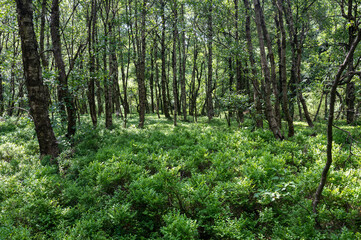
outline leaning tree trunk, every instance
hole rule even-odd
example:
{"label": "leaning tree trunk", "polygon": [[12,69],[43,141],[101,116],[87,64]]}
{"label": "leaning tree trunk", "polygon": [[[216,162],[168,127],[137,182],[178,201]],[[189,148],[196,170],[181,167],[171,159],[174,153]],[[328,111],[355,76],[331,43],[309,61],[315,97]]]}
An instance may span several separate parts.
{"label": "leaning tree trunk", "polygon": [[343,73],[349,63],[352,59],[351,58],[355,50],[361,39],[361,29],[359,31],[356,38],[352,44],[343,62],[340,66],[334,80],[330,93],[330,100],[328,120],[327,137],[327,159],[326,164],[322,172],[321,176],[321,180],[319,185],[316,191],[313,202],[313,212],[317,214],[317,207],[322,195],[322,192],[326,183],[327,179],[328,172],[332,163],[332,156],[333,134],[333,126],[334,116],[335,104],[337,89],[339,83]]}
{"label": "leaning tree trunk", "polygon": [[65,66],[62,55],[61,41],[60,32],[60,19],[59,0],[53,0],[52,4],[51,21],[51,35],[53,47],[53,51],[55,63],[59,72],[58,80],[59,78],[58,93],[58,100],[62,107],[61,108],[63,116],[65,115],[64,111],[66,107],[67,115],[68,128],[67,131],[67,137],[70,138],[75,134],[76,128],[76,111],[73,96],[69,93],[68,84],[68,78],[66,73]]}
{"label": "leaning tree trunk", "polygon": [[50,155],[52,160],[55,164],[55,159],[59,154],[59,149],[48,114],[49,93],[47,88],[43,83],[41,71],[40,59],[36,37],[34,30],[33,19],[33,6],[31,0],[16,0],[18,18],[19,34],[21,39],[22,53],[24,72],[30,107],[30,113],[33,119],[38,140],[41,156]]}

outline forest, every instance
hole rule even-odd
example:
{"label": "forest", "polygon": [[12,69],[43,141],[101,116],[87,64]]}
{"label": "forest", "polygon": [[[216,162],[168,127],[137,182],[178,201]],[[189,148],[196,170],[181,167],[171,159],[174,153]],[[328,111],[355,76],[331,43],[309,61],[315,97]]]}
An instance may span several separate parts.
{"label": "forest", "polygon": [[26,239],[120,239],[361,239],[361,43],[361,0],[12,0],[0,0],[0,240]]}

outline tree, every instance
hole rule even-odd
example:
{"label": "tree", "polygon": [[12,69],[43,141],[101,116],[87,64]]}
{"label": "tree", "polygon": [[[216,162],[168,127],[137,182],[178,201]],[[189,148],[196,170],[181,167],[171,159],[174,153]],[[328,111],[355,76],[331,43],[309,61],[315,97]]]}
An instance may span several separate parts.
{"label": "tree", "polygon": [[95,99],[95,80],[96,76],[95,69],[95,46],[94,48],[95,42],[95,31],[97,19],[97,2],[96,0],[92,0],[91,5],[91,12],[89,17],[88,18],[88,40],[89,62],[89,75],[90,73],[88,84],[88,95],[89,108],[92,121],[94,127],[98,126],[97,125],[97,117]]}
{"label": "tree", "polygon": [[40,149],[40,155],[44,156],[48,155],[52,157],[52,162],[55,163],[55,159],[59,154],[59,149],[48,114],[49,95],[48,88],[43,84],[42,73],[40,62],[40,56],[38,52],[38,46],[34,29],[33,20],[33,9],[32,0],[16,0],[16,2],[18,17],[19,35],[21,39],[22,54],[24,71],[30,109],[30,113],[33,119]]}
{"label": "tree", "polygon": [[287,82],[287,78],[286,57],[286,32],[284,27],[283,8],[283,0],[274,0],[275,5],[278,10],[278,20],[277,17],[278,23],[278,27],[281,35],[280,48],[280,80],[282,87],[282,106],[285,117],[288,124],[288,137],[292,137],[294,134],[294,129],[293,120],[291,115],[289,111],[289,106]]}
{"label": "tree", "polygon": [[207,107],[207,111],[208,121],[212,120],[212,119],[214,115],[213,100],[212,96],[213,90],[213,0],[208,0],[207,3],[208,8],[207,19],[207,23],[208,29],[207,38],[208,60],[208,70],[206,99]]}
{"label": "tree", "polygon": [[268,32],[264,32],[265,30],[265,23],[262,19],[263,13],[259,0],[254,0],[255,12],[255,19],[259,41],[260,48],[261,62],[262,69],[264,76],[263,88],[265,89],[264,99],[265,103],[265,111],[269,126],[274,135],[276,139],[284,139],[272,105],[271,98],[271,77],[269,69],[265,50],[264,39]]}
{"label": "tree", "polygon": [[[51,10],[51,34],[53,47],[53,51],[55,63],[58,70],[58,100],[60,104],[61,113],[64,118],[67,112],[67,120],[68,124],[67,133],[67,137],[70,138],[75,134],[76,130],[76,111],[73,97],[70,93],[68,87],[68,75],[66,72],[65,66],[62,55],[62,47],[60,33],[60,19],[59,0],[53,0]],[[66,113],[64,112],[66,107]]]}
{"label": "tree", "polygon": [[177,56],[176,52],[177,52],[178,32],[177,25],[178,17],[178,13],[176,0],[172,1],[173,21],[173,42],[172,59],[173,79],[173,87],[174,107],[174,116],[173,122],[174,120],[174,126],[177,126],[178,103],[178,97],[177,70]]}
{"label": "tree", "polygon": [[161,12],[162,24],[161,43],[161,57],[162,61],[161,70],[161,82],[162,92],[163,108],[163,112],[166,118],[170,119],[169,109],[169,105],[167,99],[167,89],[166,70],[166,49],[165,40],[166,28],[165,9],[165,1],[161,0]]}
{"label": "tree", "polygon": [[350,46],[350,48],[345,57],[343,63],[339,67],[336,75],[334,79],[330,93],[329,113],[328,117],[327,132],[327,160],[324,168],[321,175],[321,180],[319,185],[314,196],[313,203],[313,212],[317,214],[317,207],[322,195],[323,190],[325,186],[327,179],[328,172],[331,166],[332,162],[332,155],[333,135],[333,131],[334,116],[336,97],[337,88],[340,82],[342,75],[344,71],[349,65],[352,60],[353,55],[361,39],[361,30],[357,28],[357,35],[353,42]]}

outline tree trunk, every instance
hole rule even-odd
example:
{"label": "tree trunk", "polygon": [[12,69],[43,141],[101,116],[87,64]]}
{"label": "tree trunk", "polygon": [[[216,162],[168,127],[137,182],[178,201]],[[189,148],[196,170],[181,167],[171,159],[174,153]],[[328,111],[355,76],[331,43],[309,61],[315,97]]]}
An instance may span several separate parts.
{"label": "tree trunk", "polygon": [[352,80],[350,79],[346,86],[346,98],[347,112],[346,114],[347,118],[347,122],[348,124],[352,124],[355,120],[355,83],[350,81]]}
{"label": "tree trunk", "polygon": [[155,68],[154,59],[156,58],[155,53],[156,44],[156,40],[154,37],[153,46],[151,52],[151,65],[150,82],[149,80],[150,88],[151,106],[151,111],[153,114],[155,109],[154,98],[154,76]]}
{"label": "tree trunk", "polygon": [[62,114],[66,115],[65,114],[64,108],[66,108],[67,114],[68,129],[67,130],[67,137],[70,138],[75,134],[76,128],[76,111],[73,96],[69,92],[67,75],[65,69],[65,65],[63,60],[62,53],[60,33],[60,21],[59,0],[53,0],[52,4],[51,21],[51,34],[53,47],[53,51],[55,63],[58,70],[58,74],[59,74],[58,78],[59,82],[58,87],[58,97],[59,103],[62,107],[61,108]]}
{"label": "tree trunk", "polygon": [[[242,64],[240,58],[240,48],[239,29],[238,25],[239,23],[239,13],[238,0],[234,0],[235,6],[235,34],[236,48],[237,46],[236,53],[236,88],[237,94],[242,94],[242,91],[244,91],[246,87],[244,86],[246,85],[244,79],[242,79]],[[237,112],[237,116],[241,123],[242,122],[244,121],[243,109],[238,109]]]}
{"label": "tree trunk", "polygon": [[180,77],[181,89],[181,98],[183,118],[184,121],[187,121],[187,110],[186,97],[187,99],[186,92],[186,58],[187,60],[186,48],[185,25],[184,6],[184,4],[181,5],[182,25],[182,61],[181,63],[182,73]]}
{"label": "tree trunk", "polygon": [[121,99],[120,93],[120,89],[118,79],[119,74],[118,67],[118,61],[116,51],[116,42],[115,35],[113,31],[113,23],[109,21],[109,38],[110,36],[109,47],[110,52],[109,55],[109,71],[110,83],[112,94],[112,105],[113,109],[115,104],[115,112],[117,117],[121,116],[123,119],[123,115],[121,110],[120,97]]}
{"label": "tree trunk", "polygon": [[268,54],[267,57],[268,57],[270,61],[271,71],[270,79],[271,79],[272,88],[275,99],[274,106],[274,111],[275,117],[280,129],[281,129],[281,116],[280,111],[279,92],[279,88],[277,83],[276,70],[275,60],[272,46],[272,42],[269,34],[267,28],[266,23],[264,17],[263,10],[260,8],[261,9],[260,14],[261,27],[262,27],[264,38],[268,50]]}
{"label": "tree trunk", "polygon": [[158,56],[158,47],[156,43],[155,48],[154,56],[155,58],[155,80],[154,82],[155,86],[155,90],[156,108],[156,112],[159,119],[160,117],[159,111],[160,105],[160,91],[159,92],[158,89],[160,90],[159,86],[159,68],[157,60]]}
{"label": "tree trunk", "polygon": [[40,31],[40,41],[39,45],[40,49],[40,54],[42,66],[46,69],[48,68],[49,63],[44,52],[44,48],[45,32],[45,26],[47,10],[47,0],[42,0],[41,16]]}
{"label": "tree trunk", "polygon": [[[292,56],[292,65],[291,69],[290,88],[292,96],[291,98],[293,99],[297,97],[301,104],[307,121],[310,128],[314,126],[311,118],[309,114],[307,106],[300,87],[301,80],[300,69],[302,53],[302,35],[304,35],[304,29],[301,33],[301,39],[299,39],[298,33],[295,27],[294,21],[292,15],[291,4],[289,0],[287,0],[286,8],[284,8],[284,12],[286,17],[290,33],[291,43],[290,41]],[[291,115],[293,118],[294,108],[294,104],[292,104],[290,108],[291,110]]]}
{"label": "tree trunk", "polygon": [[249,61],[251,65],[252,73],[252,82],[254,90],[253,93],[253,97],[255,104],[256,112],[255,116],[257,129],[258,128],[262,128],[263,126],[262,113],[262,109],[261,100],[262,96],[257,78],[257,72],[255,64],[255,62],[253,54],[253,48],[251,32],[250,25],[251,24],[250,17],[250,5],[248,0],[243,0],[246,10],[246,24],[245,29],[247,42],[247,46],[249,57]]}
{"label": "tree trunk", "polygon": [[177,53],[176,55],[177,50],[178,32],[177,27],[177,23],[178,17],[176,0],[174,1],[173,2],[173,13],[174,17],[173,22],[173,46],[172,59],[173,79],[173,88],[174,108],[174,116],[173,122],[174,120],[174,126],[177,126],[178,103],[178,99],[177,82]]}
{"label": "tree trunk", "polygon": [[113,124],[112,117],[112,82],[110,78],[110,69],[111,59],[109,56],[109,73],[108,70],[108,65],[107,61],[108,57],[107,55],[107,51],[110,47],[108,41],[110,34],[109,28],[108,27],[110,14],[110,4],[109,0],[104,2],[104,6],[105,14],[105,19],[103,19],[104,37],[104,44],[105,48],[103,51],[103,59],[104,81],[104,86],[105,108],[105,126],[108,130],[109,129],[111,128]]}
{"label": "tree trunk", "polygon": [[166,23],[165,18],[165,1],[163,0],[161,1],[162,27],[161,46],[161,56],[162,60],[161,73],[162,96],[163,102],[163,112],[166,118],[170,119],[169,108],[167,98],[167,93],[166,66],[166,60],[165,49],[166,51],[165,40]]}
{"label": "tree trunk", "polygon": [[257,28],[257,33],[258,33],[260,49],[261,61],[262,70],[264,75],[265,83],[265,94],[264,98],[266,107],[266,116],[268,120],[270,128],[274,135],[276,139],[282,139],[284,138],[282,134],[275,115],[274,110],[272,106],[271,99],[271,77],[268,65],[267,60],[264,43],[264,39],[265,35],[262,31],[262,26],[261,15],[263,15],[259,0],[254,0],[255,10],[255,20]]}
{"label": "tree trunk", "polygon": [[321,198],[323,190],[327,180],[327,175],[332,163],[332,155],[333,133],[332,131],[333,129],[334,114],[335,106],[336,94],[337,88],[343,73],[350,61],[352,61],[352,57],[355,50],[361,39],[361,31],[359,30],[356,38],[353,43],[352,43],[343,63],[341,64],[335,77],[330,93],[330,103],[328,119],[327,138],[327,160],[324,168],[321,175],[321,180],[319,185],[316,191],[313,202],[313,212],[317,214],[317,206]]}
{"label": "tree trunk", "polygon": [[59,154],[59,149],[48,114],[49,93],[47,88],[43,83],[41,71],[40,58],[37,48],[38,48],[33,22],[33,8],[31,0],[16,0],[18,18],[19,34],[21,39],[22,53],[24,72],[30,107],[30,113],[33,119],[38,140],[41,156],[50,155],[53,163],[57,163],[55,159]]}
{"label": "tree trunk", "polygon": [[91,13],[88,24],[88,39],[89,61],[89,71],[90,75],[88,83],[88,93],[87,95],[89,104],[89,108],[92,121],[94,127],[98,126],[97,125],[97,116],[96,112],[95,95],[95,80],[94,80],[96,76],[95,71],[95,50],[93,46],[94,46],[95,42],[95,28],[97,19],[96,18],[96,13],[97,15],[96,9],[97,9],[96,5],[96,0],[92,0],[91,11]]}
{"label": "tree trunk", "polygon": [[212,96],[213,88],[213,64],[212,66],[213,58],[213,1],[211,0],[209,2],[208,23],[208,34],[207,38],[208,42],[208,76],[206,97],[207,99],[207,111],[208,121],[211,121],[214,115],[213,100]]}
{"label": "tree trunk", "polygon": [[280,49],[280,80],[282,87],[282,105],[286,120],[288,124],[288,137],[290,137],[294,136],[294,129],[293,120],[289,111],[288,101],[288,97],[287,92],[288,94],[287,83],[287,79],[286,58],[286,34],[284,26],[283,11],[283,9],[282,0],[277,0],[277,2],[274,1],[274,3],[278,9],[278,26],[281,34]]}
{"label": "tree trunk", "polygon": [[145,75],[145,69],[146,47],[146,21],[145,23],[146,14],[147,10],[146,9],[147,0],[143,0],[142,8],[141,13],[141,28],[140,33],[141,35],[137,45],[138,51],[137,74],[138,87],[139,97],[139,123],[138,127],[143,129],[145,120],[146,102],[146,98]]}

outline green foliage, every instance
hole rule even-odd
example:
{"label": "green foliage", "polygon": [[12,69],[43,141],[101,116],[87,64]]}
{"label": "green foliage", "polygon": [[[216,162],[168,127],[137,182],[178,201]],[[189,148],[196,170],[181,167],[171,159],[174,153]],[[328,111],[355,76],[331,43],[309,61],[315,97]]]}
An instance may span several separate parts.
{"label": "green foliage", "polygon": [[[296,122],[297,133],[293,138],[282,141],[275,141],[271,132],[262,129],[251,132],[246,124],[243,129],[225,127],[221,120],[216,119],[209,126],[204,118],[197,124],[180,122],[178,127],[173,127],[171,123],[151,116],[146,128],[142,130],[132,127],[138,119],[130,118],[129,128],[123,129],[116,124],[112,130],[93,129],[87,120],[74,138],[77,144],[74,150],[67,146],[59,159],[60,171],[54,166],[39,161],[31,124],[25,119],[20,119],[18,123],[1,122],[0,126],[8,131],[1,132],[0,145],[1,152],[0,167],[0,239],[202,239],[359,239],[361,177],[359,169],[361,162],[355,155],[361,152],[359,144],[353,143],[354,156],[348,159],[348,144],[334,144],[335,168],[330,173],[328,183],[321,202],[319,220],[323,230],[315,228],[315,217],[312,213],[311,199],[317,186],[324,163],[326,138],[324,134],[325,125],[318,125],[311,131]],[[336,132],[336,141],[345,141],[345,134]],[[359,127],[347,127],[357,137]]]}

